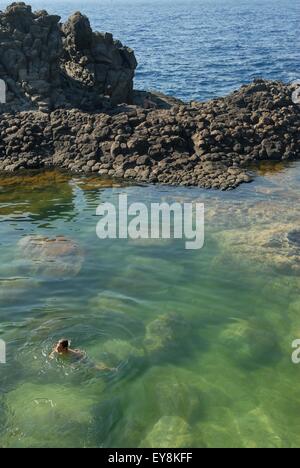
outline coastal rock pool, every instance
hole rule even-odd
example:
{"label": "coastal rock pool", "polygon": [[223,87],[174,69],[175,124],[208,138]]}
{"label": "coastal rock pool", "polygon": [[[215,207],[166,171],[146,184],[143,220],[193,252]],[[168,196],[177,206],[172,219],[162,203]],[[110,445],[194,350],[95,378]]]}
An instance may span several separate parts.
{"label": "coastal rock pool", "polygon": [[[93,177],[78,177],[54,171],[0,177],[0,338],[7,343],[7,363],[0,366],[0,447],[296,447],[300,445],[299,423],[300,405],[299,379],[300,367],[292,363],[292,342],[300,337],[300,282],[299,201],[300,164],[261,165],[252,169],[259,175],[254,183],[228,193],[174,187],[122,185],[116,182]],[[99,240],[96,235],[96,208],[102,202],[115,202],[120,193],[127,194],[130,201],[152,202],[197,201],[205,203],[205,245],[200,251],[185,250],[183,241]],[[48,358],[54,343],[61,337],[71,338],[73,347],[85,350],[85,359],[75,363]],[[98,364],[105,364],[106,370],[99,370]]]}

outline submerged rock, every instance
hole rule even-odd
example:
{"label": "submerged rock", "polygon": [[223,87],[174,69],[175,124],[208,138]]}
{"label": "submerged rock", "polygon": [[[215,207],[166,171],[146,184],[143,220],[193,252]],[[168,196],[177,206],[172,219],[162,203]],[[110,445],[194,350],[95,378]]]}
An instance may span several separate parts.
{"label": "submerged rock", "polygon": [[[139,314],[140,310],[140,306],[139,302],[125,296],[118,295],[108,291],[104,291],[90,300],[89,303],[88,308],[91,314],[98,320],[104,335],[108,337],[118,338],[128,340],[144,335],[145,328],[144,324],[141,320]],[[137,317],[134,312],[136,310],[138,314]]]}
{"label": "submerged rock", "polygon": [[21,239],[18,244],[20,258],[22,258],[22,265],[24,269],[28,269],[36,274],[53,277],[64,277],[75,276],[80,272],[84,258],[82,250],[76,242],[63,236],[59,236],[51,238],[40,236],[26,236]]}
{"label": "submerged rock", "polygon": [[[72,187],[70,183],[70,176],[59,171],[53,170],[46,171],[22,172],[13,175],[7,174],[3,174],[0,181],[0,188],[1,200],[0,215],[17,215],[21,212],[35,221],[42,219],[72,219],[72,212],[74,211],[73,198],[74,197]],[[18,190],[21,185],[23,190]]]}
{"label": "submerged rock", "polygon": [[[36,385],[31,383],[27,383],[17,387],[16,389],[8,393],[6,397],[6,403],[8,415],[9,427],[3,436],[2,444],[6,447],[45,447],[69,447],[84,446],[88,441],[88,429],[92,421],[92,410],[97,401],[95,398],[88,395],[86,389],[83,391],[73,388],[69,388],[58,385]],[[62,438],[58,437],[62,429],[64,434]]]}
{"label": "submerged rock", "polygon": [[100,190],[108,188],[118,188],[123,186],[112,179],[108,179],[96,177],[90,176],[92,177],[87,177],[75,179],[74,178],[72,182],[76,184],[83,192],[94,192],[99,193]]}
{"label": "submerged rock", "polygon": [[149,433],[141,444],[141,448],[189,448],[193,447],[193,438],[191,433],[191,429],[184,419],[176,416],[164,416],[156,423],[150,433]]}
{"label": "submerged rock", "polygon": [[145,374],[144,383],[144,400],[149,402],[152,413],[160,417],[165,416],[176,416],[182,418],[187,422],[191,424],[200,419],[204,412],[204,407],[206,402],[205,397],[205,393],[201,381],[195,375],[186,373],[174,366],[157,366],[152,368]]}
{"label": "submerged rock", "polygon": [[285,441],[281,439],[281,434],[277,433],[276,428],[272,421],[271,417],[260,408],[259,407],[238,418],[236,422],[238,427],[238,431],[241,435],[242,442],[244,448],[285,448]]}
{"label": "submerged rock", "polygon": [[197,426],[206,448],[282,448],[287,447],[287,441],[282,438],[280,432],[270,416],[265,412],[263,408],[258,407],[250,411],[237,413],[235,408],[221,408],[217,415],[219,418],[214,417],[213,420],[202,422]]}
{"label": "submerged rock", "polygon": [[268,323],[258,320],[237,320],[227,327],[221,334],[220,341],[233,360],[243,367],[255,368],[257,367],[270,365],[281,358],[281,352],[277,336]]}
{"label": "submerged rock", "polygon": [[254,224],[247,228],[227,230],[219,233],[214,236],[220,244],[223,255],[227,256],[240,264],[250,264],[257,265],[259,269],[263,268],[274,269],[286,274],[300,274],[300,246],[298,243],[298,231],[294,229],[294,224],[278,224],[278,218],[276,223],[268,224]]}
{"label": "submerged rock", "polygon": [[291,200],[296,200],[295,194],[291,195],[286,192],[283,181],[281,181],[281,186],[285,195],[280,195],[280,201],[277,197],[272,200],[274,193],[274,189],[266,193],[270,196],[270,200],[259,200],[250,198],[240,199],[235,197],[227,200],[219,197],[211,198],[206,211],[206,220],[220,231],[225,229],[228,230],[230,219],[230,227],[234,233],[236,229],[241,229],[241,240],[243,236],[243,228],[247,228],[250,232],[258,227],[262,230],[274,227],[275,228],[279,227],[278,219],[283,227],[287,226],[286,235],[292,223],[297,225],[299,217],[299,209]]}
{"label": "submerged rock", "polygon": [[239,448],[243,447],[243,442],[236,423],[232,409],[227,407],[222,408],[218,408],[217,414],[214,418],[210,417],[209,421],[201,421],[196,428],[201,435],[205,448]]}
{"label": "submerged rock", "polygon": [[187,323],[179,315],[170,313],[168,314],[162,315],[150,323],[146,327],[146,332],[144,344],[146,350],[150,358],[154,358],[173,351],[179,349],[180,345],[191,329]]}
{"label": "submerged rock", "polygon": [[107,340],[103,345],[103,352],[112,355],[117,359],[121,361],[127,360],[131,357],[137,357],[135,358],[143,357],[144,351],[138,348],[128,341],[117,339]]}
{"label": "submerged rock", "polygon": [[95,346],[89,347],[87,349],[88,356],[97,362],[103,362],[107,366],[115,368],[126,365],[130,360],[139,361],[144,358],[144,350],[134,343],[132,343],[123,339],[115,338],[106,341],[103,343],[97,343]]}

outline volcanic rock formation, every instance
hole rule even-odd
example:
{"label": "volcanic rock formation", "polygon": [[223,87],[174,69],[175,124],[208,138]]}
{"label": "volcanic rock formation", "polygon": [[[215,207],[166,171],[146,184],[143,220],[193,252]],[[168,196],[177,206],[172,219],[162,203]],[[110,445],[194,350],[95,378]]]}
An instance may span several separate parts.
{"label": "volcanic rock formation", "polygon": [[60,16],[50,15],[45,11],[32,12],[31,7],[21,3],[14,3],[0,14],[0,77],[7,84],[7,104],[1,107],[3,111],[11,110],[16,111],[36,109],[47,112],[55,108],[74,107],[86,110],[98,110],[103,108],[103,104],[108,101],[114,104],[131,101],[132,96],[134,72],[137,64],[133,51],[125,47],[118,41],[114,41],[113,36],[107,33],[93,33],[88,18],[76,12],[65,24],[60,24]]}
{"label": "volcanic rock formation", "polygon": [[12,172],[22,169],[35,169],[55,166],[79,173],[93,173],[114,178],[123,178],[143,182],[188,185],[228,190],[253,179],[247,172],[250,162],[295,160],[300,158],[300,105],[293,101],[294,86],[259,79],[228,96],[203,103],[195,102],[188,104],[160,95],[133,91],[133,78],[136,62],[133,51],[124,47],[109,34],[93,33],[87,18],[76,12],[63,26],[59,24],[59,17],[49,15],[45,12],[32,13],[31,8],[23,3],[11,5],[0,17],[0,76],[7,84],[8,103],[0,108],[0,170]]}

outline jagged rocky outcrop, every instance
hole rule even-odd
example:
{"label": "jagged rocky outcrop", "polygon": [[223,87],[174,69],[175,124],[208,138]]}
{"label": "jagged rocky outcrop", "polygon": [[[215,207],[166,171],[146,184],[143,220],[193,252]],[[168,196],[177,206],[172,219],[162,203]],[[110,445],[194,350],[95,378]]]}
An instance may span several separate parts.
{"label": "jagged rocky outcrop", "polygon": [[[136,63],[133,52],[123,47],[108,34],[92,33],[88,19],[76,12],[64,25],[59,25],[59,19],[42,12],[33,14],[30,8],[22,4],[13,4],[0,17],[0,76],[8,82],[10,111],[7,107],[0,120],[0,170],[9,171],[57,166],[75,172],[92,173],[142,182],[197,186],[227,190],[252,180],[246,169],[250,163],[265,160],[275,161],[300,159],[300,105],[292,101],[294,87],[278,82],[257,80],[226,97],[202,103],[194,102],[187,104],[157,94],[148,96],[140,92],[132,92],[132,80]],[[40,111],[32,110],[33,105]]]}
{"label": "jagged rocky outcrop", "polygon": [[92,31],[88,18],[78,13],[73,14],[65,24],[61,24],[59,16],[49,14],[45,11],[32,12],[31,7],[22,3],[13,3],[0,16],[0,78],[7,83],[7,104],[2,107],[2,111],[30,110],[35,109],[48,112],[56,108],[78,108],[86,110],[99,110],[110,104],[129,102],[132,98],[134,72],[137,64],[133,51],[125,47],[110,34]]}

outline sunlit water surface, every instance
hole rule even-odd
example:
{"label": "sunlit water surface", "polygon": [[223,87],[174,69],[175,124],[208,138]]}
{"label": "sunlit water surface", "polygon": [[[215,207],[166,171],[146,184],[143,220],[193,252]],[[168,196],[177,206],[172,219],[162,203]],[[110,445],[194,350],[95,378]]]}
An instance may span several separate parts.
{"label": "sunlit water surface", "polygon": [[[228,193],[190,189],[148,186],[124,186],[94,178],[82,178],[55,172],[0,178],[0,337],[7,342],[7,365],[0,364],[0,447],[216,447],[288,447],[300,445],[299,425],[300,405],[299,380],[300,367],[291,362],[292,341],[300,336],[299,266],[298,247],[300,165],[260,167],[256,182]],[[119,193],[126,193],[130,201],[185,201],[198,201],[206,204],[205,245],[200,251],[186,251],[182,241],[100,241],[96,235],[96,209],[100,202],[117,202]],[[80,363],[48,359],[53,343],[61,337],[71,338],[73,347],[85,350],[86,356]],[[54,246],[50,257],[42,250],[31,249],[26,242],[28,236],[66,239],[67,254]],[[102,364],[114,370],[99,370]]]}

